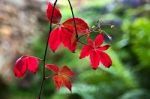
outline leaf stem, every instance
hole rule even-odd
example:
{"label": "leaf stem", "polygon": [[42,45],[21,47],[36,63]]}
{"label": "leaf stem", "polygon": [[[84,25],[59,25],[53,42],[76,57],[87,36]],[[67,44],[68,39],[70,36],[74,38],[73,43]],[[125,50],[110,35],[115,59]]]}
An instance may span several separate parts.
{"label": "leaf stem", "polygon": [[51,31],[52,31],[52,21],[55,7],[57,3],[57,0],[56,0],[53,7],[51,16],[50,23],[49,33],[47,39],[47,41],[44,53],[43,58],[43,75],[41,85],[39,94],[37,98],[37,99],[41,99],[41,95],[43,90],[44,82],[46,77],[45,76],[45,69],[46,59],[48,47],[48,43]]}
{"label": "leaf stem", "polygon": [[78,40],[79,43],[83,45],[89,45],[87,44],[82,42]]}
{"label": "leaf stem", "polygon": [[90,33],[85,33],[87,34],[84,34],[78,37],[78,41],[79,40],[83,37],[88,35]]}
{"label": "leaf stem", "polygon": [[73,10],[72,5],[70,1],[71,0],[68,0],[68,1],[72,15],[74,24],[76,36],[77,41],[78,39],[78,35],[77,28],[75,20],[75,18]]}

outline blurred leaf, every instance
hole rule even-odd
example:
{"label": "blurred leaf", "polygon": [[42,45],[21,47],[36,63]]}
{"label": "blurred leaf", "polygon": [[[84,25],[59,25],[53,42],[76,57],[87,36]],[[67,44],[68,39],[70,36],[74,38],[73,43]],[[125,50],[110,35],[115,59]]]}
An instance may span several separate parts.
{"label": "blurred leaf", "polygon": [[138,90],[133,90],[129,91],[121,96],[119,99],[150,99],[150,92],[149,92],[145,90],[140,89]]}

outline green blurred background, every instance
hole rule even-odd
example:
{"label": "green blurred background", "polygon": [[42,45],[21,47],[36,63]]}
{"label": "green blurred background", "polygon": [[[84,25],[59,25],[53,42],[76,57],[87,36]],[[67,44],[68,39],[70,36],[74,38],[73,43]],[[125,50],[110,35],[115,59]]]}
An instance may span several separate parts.
{"label": "green blurred background", "polygon": [[[56,64],[60,66],[67,65],[75,71],[75,75],[72,79],[73,85],[71,94],[67,89],[63,87],[59,90],[56,89],[56,87],[51,79],[45,81],[44,90],[42,97],[42,99],[150,99],[150,36],[150,0],[70,0],[73,4],[74,11],[76,17],[80,17],[84,19],[89,25],[91,27],[96,24],[99,19],[101,21],[100,25],[105,24],[111,24],[115,26],[114,28],[110,28],[110,26],[105,26],[101,28],[106,31],[112,37],[112,41],[106,38],[106,42],[110,44],[111,48],[107,52],[110,56],[113,63],[110,69],[104,68],[101,64],[96,71],[92,70],[90,66],[89,57],[81,60],[79,58],[80,51],[82,46],[79,43],[79,46],[75,53],[71,53],[66,49],[61,46],[55,54],[48,50],[47,63],[51,63]],[[7,81],[5,77],[1,77],[0,84],[0,99],[35,99],[39,92],[41,79],[42,75],[42,64],[40,64],[39,69],[36,75],[32,75],[32,74],[28,72],[23,79],[16,79],[11,72],[11,80]],[[30,43],[28,46],[23,52],[29,53],[30,55],[34,55],[42,58],[43,56],[47,37],[49,29],[49,25],[44,13],[45,9],[42,14],[41,12],[41,17],[38,19],[40,31],[36,29],[36,35],[32,37],[32,46]],[[58,0],[58,6],[61,11],[63,16],[61,22],[65,21],[66,19],[71,17],[71,14],[67,0]],[[97,33],[91,33],[91,36],[95,36]],[[47,71],[46,71],[47,76],[52,73]],[[11,67],[13,67],[14,62],[12,62]],[[42,9],[46,8],[45,5]],[[0,74],[3,76],[3,73]],[[16,49],[20,50],[19,48]]]}

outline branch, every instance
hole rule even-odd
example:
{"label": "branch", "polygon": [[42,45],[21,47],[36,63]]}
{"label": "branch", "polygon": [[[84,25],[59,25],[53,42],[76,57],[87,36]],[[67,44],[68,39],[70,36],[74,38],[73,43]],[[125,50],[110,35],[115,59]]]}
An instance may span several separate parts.
{"label": "branch", "polygon": [[55,7],[57,3],[57,0],[56,0],[53,7],[52,12],[51,16],[52,14],[50,21],[50,25],[49,32],[46,45],[45,50],[43,57],[43,75],[41,85],[39,94],[37,98],[37,99],[41,99],[41,95],[43,90],[44,82],[46,77],[45,76],[45,69],[46,59],[48,46],[48,43],[51,31],[52,31],[52,21]]}
{"label": "branch", "polygon": [[82,42],[78,40],[79,43],[83,45],[89,45],[87,44]]}

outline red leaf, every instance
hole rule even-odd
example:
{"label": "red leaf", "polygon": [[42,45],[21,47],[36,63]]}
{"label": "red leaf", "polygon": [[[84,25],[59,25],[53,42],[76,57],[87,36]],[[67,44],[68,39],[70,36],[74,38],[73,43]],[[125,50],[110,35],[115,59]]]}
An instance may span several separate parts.
{"label": "red leaf", "polygon": [[[56,24],[60,22],[62,16],[59,10],[59,8],[58,10],[55,6],[53,16],[52,23]],[[47,8],[46,15],[51,22],[52,13],[53,7],[53,6],[49,1]]]}
{"label": "red leaf", "polygon": [[94,41],[93,43],[92,39],[89,38],[87,39],[90,46],[93,47],[94,45]]}
{"label": "red leaf", "polygon": [[57,75],[53,76],[53,78],[54,82],[57,87],[57,89],[60,89],[62,85],[63,83],[67,89],[68,88],[71,92],[71,87],[72,87],[71,83],[69,79],[69,77],[62,75]]}
{"label": "red leaf", "polygon": [[101,45],[103,43],[104,39],[104,34],[100,33],[102,34],[98,34],[100,35],[96,36],[95,41],[95,46],[97,47]]}
{"label": "red leaf", "polygon": [[97,69],[100,62],[102,62],[102,64],[106,67],[110,67],[112,63],[112,62],[109,56],[105,53],[103,52],[109,48],[109,45],[106,45],[102,46],[100,45],[104,42],[104,38],[103,34],[98,34],[100,35],[96,36],[94,43],[92,40],[93,39],[87,38],[88,42],[88,45],[84,45],[80,54],[80,59],[85,57],[89,55],[90,55],[90,59],[91,63],[93,69]]}
{"label": "red leaf", "polygon": [[58,66],[51,64],[46,64],[46,68],[47,68],[55,73],[58,73],[59,70]]}
{"label": "red leaf", "polygon": [[66,29],[62,27],[61,28],[61,32],[62,42],[64,46],[69,48],[71,46],[71,42],[72,32],[67,30],[68,29]]}
{"label": "red leaf", "polygon": [[74,19],[76,24],[78,34],[87,34],[88,37],[89,29],[89,28],[86,22],[83,20],[79,18],[74,18],[76,19],[71,18],[69,19],[62,24],[62,41],[65,47],[67,47],[71,52],[75,52],[75,50],[77,47],[77,41],[75,29],[74,22]]}
{"label": "red leaf", "polygon": [[61,70],[60,69],[60,73],[68,76],[74,76],[74,74],[71,70],[71,69],[66,66],[63,66]]}
{"label": "red leaf", "polygon": [[91,51],[90,55],[90,59],[92,66],[92,68],[96,70],[98,67],[100,59],[99,56],[98,52],[93,50],[94,51]]}
{"label": "red leaf", "polygon": [[81,59],[89,55],[92,49],[92,47],[85,45],[84,45],[80,54],[80,59]]}
{"label": "red leaf", "polygon": [[61,29],[62,33],[61,38],[62,36],[62,42],[64,46],[68,48],[71,52],[74,52],[77,46],[77,42],[76,39],[75,34],[71,33],[73,32],[63,27]]}
{"label": "red leaf", "polygon": [[62,76],[58,75],[57,75],[53,76],[53,78],[54,82],[58,89],[60,89],[63,83],[63,79]]}
{"label": "red leaf", "polygon": [[49,45],[50,49],[52,49],[53,52],[55,52],[61,43],[62,42],[64,46],[68,48],[71,52],[74,52],[77,46],[77,42],[75,36],[72,32],[67,29],[63,27],[59,26],[59,27],[53,30],[50,35],[49,41]]}
{"label": "red leaf", "polygon": [[70,77],[74,76],[74,74],[71,70],[71,69],[66,66],[64,66],[60,69],[59,70],[58,66],[51,64],[47,64],[46,66],[47,68],[55,73],[56,73],[53,77],[54,82],[58,89],[60,89],[62,85],[63,83],[67,89],[68,88],[71,92],[71,87],[72,87],[70,79]]}
{"label": "red leaf", "polygon": [[26,60],[25,61],[26,56],[23,56],[19,58],[16,62],[14,68],[14,72],[15,76],[19,78],[24,76],[25,73],[27,69]]}
{"label": "red leaf", "polygon": [[55,29],[51,32],[48,44],[49,44],[50,50],[51,48],[54,53],[55,51],[59,46],[61,42],[61,28],[57,28]]}
{"label": "red leaf", "polygon": [[73,53],[74,53],[77,47],[77,40],[71,42],[71,47],[70,45],[69,50]]}
{"label": "red leaf", "polygon": [[106,46],[102,46],[98,48],[99,51],[103,51],[107,50],[110,46],[108,45],[104,45]]}
{"label": "red leaf", "polygon": [[101,61],[102,63],[105,67],[109,68],[112,64],[111,58],[105,53],[101,51],[98,51],[100,59],[100,63]]}
{"label": "red leaf", "polygon": [[68,88],[71,92],[72,85],[70,79],[66,76],[62,76],[63,83],[67,89]]}
{"label": "red leaf", "polygon": [[39,64],[38,59],[37,57],[29,56],[23,56],[21,57],[17,60],[15,65],[14,68],[14,72],[15,76],[19,78],[24,76],[24,75],[27,70],[27,69],[31,72],[35,74],[38,68],[38,62]]}
{"label": "red leaf", "polygon": [[[79,18],[75,18],[75,21],[77,29],[78,34],[85,34],[89,33],[89,26],[88,25],[83,19]],[[63,23],[63,26],[68,29],[69,29],[75,33],[74,19],[72,18],[69,19]]]}
{"label": "red leaf", "polygon": [[[66,21],[61,25],[57,28],[52,31],[49,39],[49,44],[50,50],[51,48],[54,53],[55,51],[59,46],[61,42],[62,42],[64,46],[68,48],[71,52],[75,52],[75,50],[77,47],[77,40],[75,31],[74,26],[73,19],[69,19]],[[77,29],[79,33],[84,34],[85,34],[89,32],[89,28],[86,22],[85,23],[82,19],[78,18],[75,18]]]}
{"label": "red leaf", "polygon": [[28,70],[33,73],[35,74],[38,68],[38,66],[39,62],[37,57],[30,56],[26,58],[28,59],[26,60],[27,62]]}

